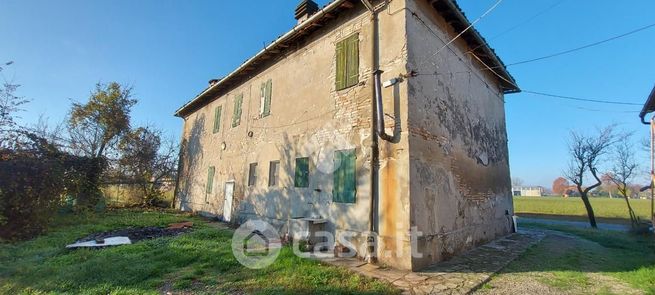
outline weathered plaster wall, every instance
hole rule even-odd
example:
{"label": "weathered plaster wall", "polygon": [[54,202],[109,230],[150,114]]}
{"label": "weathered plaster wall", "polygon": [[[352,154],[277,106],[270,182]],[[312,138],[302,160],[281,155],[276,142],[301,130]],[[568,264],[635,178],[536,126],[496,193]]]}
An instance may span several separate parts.
{"label": "weathered plaster wall", "polygon": [[[346,231],[366,232],[369,226],[371,138],[372,61],[371,22],[365,8],[360,4],[340,15],[332,24],[323,28],[309,39],[293,48],[248,81],[234,88],[184,119],[182,168],[179,189],[180,208],[223,215],[225,181],[235,181],[233,220],[241,221],[249,218],[262,217],[272,222],[284,233],[288,224],[288,219],[316,214],[328,219],[328,230],[334,233]],[[406,233],[409,222],[409,146],[406,134],[408,118],[406,84],[384,90],[388,132],[397,134],[396,142],[381,144],[381,179],[384,183],[380,193],[380,233],[384,246],[379,249],[381,262],[407,269],[411,267],[411,261],[397,252],[409,253],[409,239]],[[394,0],[380,17],[380,64],[385,80],[404,72],[407,59],[404,4],[404,0]],[[333,150],[356,149],[357,194],[355,204],[333,203],[332,198],[333,177],[330,167]],[[335,43],[354,33],[359,33],[360,45],[360,84],[342,91],[335,91]],[[295,188],[293,181],[295,158],[306,156],[311,158],[310,188]],[[259,118],[260,99],[259,86],[268,79],[273,79],[271,116]],[[231,124],[235,95],[244,93],[243,112],[240,126],[232,128]],[[274,187],[268,187],[269,161],[280,161],[280,184]],[[212,134],[214,107],[222,105],[221,129],[219,133]],[[209,195],[205,194],[208,166],[216,166],[213,192]],[[249,163],[258,163],[257,184],[251,187],[247,186]],[[225,150],[220,149],[223,142],[227,145]]]}
{"label": "weathered plaster wall", "polygon": [[509,216],[513,214],[503,96],[499,89],[497,79],[487,71],[481,71],[482,66],[465,53],[470,49],[461,39],[436,54],[456,34],[425,0],[409,0],[407,8],[408,68],[417,71],[419,76],[409,79],[409,112],[410,174],[411,224],[423,233],[417,247],[423,258],[413,258],[412,269],[419,269],[433,262],[443,260],[479,244],[509,233],[511,229]]}

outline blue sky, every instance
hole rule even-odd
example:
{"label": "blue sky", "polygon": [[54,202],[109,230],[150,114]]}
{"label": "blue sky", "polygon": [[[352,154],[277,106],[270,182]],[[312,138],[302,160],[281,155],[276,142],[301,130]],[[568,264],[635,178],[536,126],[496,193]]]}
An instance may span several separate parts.
{"label": "blue sky", "polygon": [[[227,74],[271,41],[291,28],[295,22],[292,12],[298,1],[164,1],[160,0],[72,1],[0,0],[0,62],[15,61],[14,65],[2,73],[5,77],[23,85],[19,94],[33,100],[21,115],[25,123],[35,122],[42,113],[54,124],[64,117],[72,100],[85,101],[96,82],[116,81],[133,85],[140,103],[134,110],[133,121],[137,125],[150,124],[162,127],[170,136],[179,137],[182,121],[172,116],[173,111],[203,89],[209,79]],[[536,0],[532,1],[506,0],[475,26],[507,64],[573,48],[627,32],[654,22],[655,0],[637,0],[624,3],[608,0]],[[566,140],[570,129],[592,132],[594,128],[614,123],[624,129],[636,132],[635,143],[647,136],[647,129],[638,122],[639,107],[575,102],[523,93],[506,96],[506,106],[512,175],[523,179],[526,184],[549,186],[567,165]],[[523,89],[564,95],[642,103],[655,83],[655,27],[630,36],[564,56],[510,67],[510,71]],[[497,0],[460,0],[459,4],[470,19],[476,19]],[[498,37],[494,37],[520,24],[516,28]],[[645,166],[649,159],[640,154]],[[328,0],[319,0],[322,6]],[[525,21],[540,13],[538,17]]]}

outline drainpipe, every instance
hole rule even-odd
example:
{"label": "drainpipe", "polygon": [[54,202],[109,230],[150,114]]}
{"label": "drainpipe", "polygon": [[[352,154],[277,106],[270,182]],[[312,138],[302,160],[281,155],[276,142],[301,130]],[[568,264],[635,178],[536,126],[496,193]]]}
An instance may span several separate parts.
{"label": "drainpipe", "polygon": [[382,88],[381,81],[381,77],[382,71],[378,69],[374,74],[375,99],[376,105],[376,110],[377,132],[378,136],[384,140],[392,142],[393,136],[386,133],[384,121],[384,116],[382,96],[381,90]]}
{"label": "drainpipe", "polygon": [[379,137],[384,140],[391,141],[392,137],[386,134],[384,127],[384,115],[382,107],[382,101],[380,75],[383,72],[379,70],[379,32],[378,15],[373,5],[367,0],[361,0],[364,6],[370,11],[371,15],[372,32],[371,37],[372,43],[371,62],[373,73],[373,95],[371,107],[372,107],[372,122],[371,131],[372,137],[371,148],[372,152],[371,161],[371,194],[369,224],[369,235],[367,238],[367,248],[366,261],[370,263],[375,263],[377,258],[375,253],[378,229],[378,222],[377,217],[379,193]]}
{"label": "drainpipe", "polygon": [[[377,229],[377,212],[378,210],[377,201],[379,194],[379,177],[378,173],[379,167],[379,149],[377,132],[376,128],[377,122],[375,89],[373,89],[374,96],[372,100],[372,118],[371,133],[372,137],[371,146],[371,185],[370,189],[371,193],[370,204],[369,229],[369,234],[367,237],[367,248],[366,261],[370,263],[376,262],[375,246]],[[374,76],[379,67],[378,63],[377,20],[377,14],[372,5],[366,0],[361,0],[364,5],[370,11],[371,15],[372,33],[371,37],[372,43],[371,60]],[[375,76],[373,83],[375,86]]]}

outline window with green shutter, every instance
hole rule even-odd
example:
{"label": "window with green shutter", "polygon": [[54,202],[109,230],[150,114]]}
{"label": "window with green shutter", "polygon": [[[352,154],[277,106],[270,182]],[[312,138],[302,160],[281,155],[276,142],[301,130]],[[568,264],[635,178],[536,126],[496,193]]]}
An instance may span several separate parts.
{"label": "window with green shutter", "polygon": [[[206,194],[210,194],[212,193],[213,187],[213,181],[215,173],[215,168],[214,166],[210,166],[208,169],[208,175],[206,187]],[[205,197],[205,201],[207,201],[207,195]]]}
{"label": "window with green shutter", "polygon": [[218,106],[215,108],[214,121],[213,128],[213,132],[214,134],[220,131],[220,123],[222,108],[222,106]]}
{"label": "window with green shutter", "polygon": [[272,90],[272,81],[273,80],[269,79],[264,83],[262,83],[260,90],[261,98],[261,102],[260,100],[261,105],[260,112],[260,117],[265,117],[269,115],[270,115],[271,102]]}
{"label": "window with green shutter", "polygon": [[232,125],[232,127],[236,127],[240,125],[242,110],[243,94],[240,94],[235,96],[234,107]]}
{"label": "window with green shutter", "polygon": [[308,187],[309,185],[309,159],[308,157],[305,157],[301,158],[296,158],[295,177],[294,181],[295,185],[295,187]]}
{"label": "window with green shutter", "polygon": [[333,199],[334,202],[343,203],[356,203],[356,171],[355,167],[356,163],[356,159],[355,150],[343,150],[341,151],[335,151],[334,158],[334,162],[336,169],[334,172]]}
{"label": "window with green shutter", "polygon": [[356,85],[359,81],[359,34],[355,34],[341,41],[336,44],[336,90],[341,90]]}

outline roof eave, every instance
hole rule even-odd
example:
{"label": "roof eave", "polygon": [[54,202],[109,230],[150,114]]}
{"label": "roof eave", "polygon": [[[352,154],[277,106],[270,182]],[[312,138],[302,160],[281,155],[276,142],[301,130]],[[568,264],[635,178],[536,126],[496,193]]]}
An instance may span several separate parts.
{"label": "roof eave", "polygon": [[221,86],[235,76],[244,69],[251,65],[254,61],[258,59],[270,50],[278,46],[283,43],[303,29],[312,25],[316,21],[320,19],[328,13],[339,7],[344,2],[348,0],[335,0],[330,3],[303,22],[295,26],[289,31],[277,39],[260,51],[254,56],[247,60],[240,66],[222,79],[219,82],[212,85],[207,88],[190,101],[186,103],[176,111],[174,115],[178,117],[183,117],[183,113],[191,106],[194,104],[207,93]]}
{"label": "roof eave", "polygon": [[643,124],[651,124],[647,122],[645,120],[645,116],[649,113],[655,111],[655,87],[654,87],[651,92],[639,115]]}
{"label": "roof eave", "polygon": [[[501,80],[501,86],[503,93],[508,94],[521,92],[514,77],[507,71],[506,67],[502,61],[485,40],[473,26],[467,31],[466,31],[462,37],[466,38],[467,35],[481,45],[478,49],[483,50],[485,57],[491,60],[491,70],[495,72],[502,77]],[[430,0],[431,5],[436,9],[436,5],[441,2],[447,6],[449,10],[453,12],[457,20],[462,23],[464,27],[469,27],[471,24],[462,11],[458,4],[453,0]]]}

